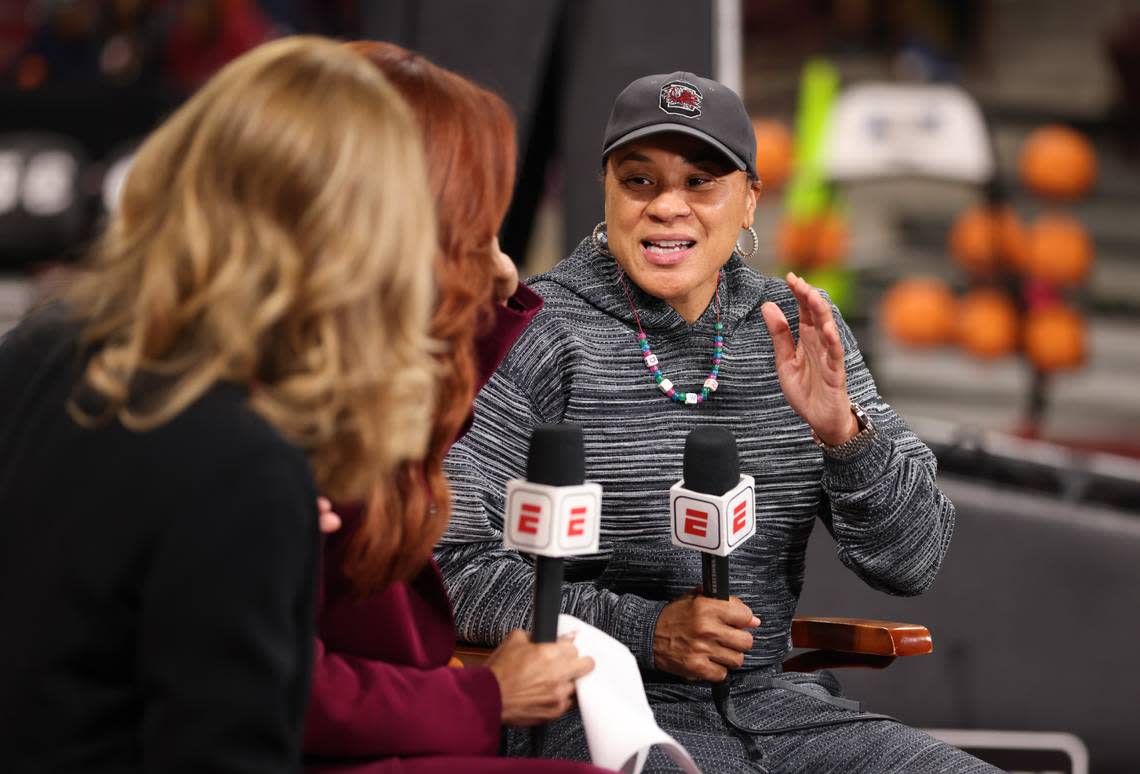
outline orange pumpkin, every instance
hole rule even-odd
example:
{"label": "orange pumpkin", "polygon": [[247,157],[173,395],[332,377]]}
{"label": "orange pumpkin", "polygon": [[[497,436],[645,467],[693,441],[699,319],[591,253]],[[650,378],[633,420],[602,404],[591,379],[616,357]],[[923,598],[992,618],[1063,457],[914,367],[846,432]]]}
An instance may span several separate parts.
{"label": "orange pumpkin", "polygon": [[1024,329],[1024,348],[1027,356],[1037,369],[1046,372],[1073,369],[1083,364],[1086,358],[1086,337],[1084,320],[1076,310],[1062,304],[1031,311],[1026,317]]}
{"label": "orange pumpkin", "polygon": [[988,276],[1003,268],[1015,272],[1023,269],[1026,260],[1027,244],[1026,233],[1016,213],[1009,207],[993,207],[982,205],[965,210],[958,218],[952,228],[950,238],[950,250],[956,261],[963,269],[975,275]]}
{"label": "orange pumpkin", "polygon": [[958,301],[957,338],[960,345],[973,356],[981,358],[998,358],[1009,354],[1016,349],[1020,332],[1020,322],[1017,309],[1007,294],[992,288],[981,288],[969,292]]}
{"label": "orange pumpkin", "polygon": [[1043,197],[1066,200],[1076,199],[1084,195],[1092,188],[1097,172],[1097,162],[1093,147],[1084,135],[1066,126],[1050,125],[1033,131],[1022,146],[1019,162],[1021,179],[1025,185]]}
{"label": "orange pumpkin", "polygon": [[765,190],[776,191],[782,186],[792,172],[794,153],[794,141],[788,128],[780,122],[755,118],[752,123],[756,139],[756,170]]}
{"label": "orange pumpkin", "polygon": [[842,263],[847,255],[849,244],[849,232],[846,220],[834,211],[830,211],[815,222],[815,244],[814,267],[831,267]]}
{"label": "orange pumpkin", "polygon": [[833,210],[819,217],[806,220],[785,217],[778,231],[777,253],[783,265],[792,268],[825,268],[840,264],[846,256],[849,244],[849,232],[845,219]]}
{"label": "orange pumpkin", "polygon": [[786,215],[781,223],[777,233],[777,254],[782,265],[793,269],[808,267],[814,263],[815,257],[816,230],[814,221],[797,219]]}
{"label": "orange pumpkin", "polygon": [[953,294],[943,281],[931,278],[916,277],[903,280],[895,284],[884,297],[881,310],[883,325],[890,336],[901,343],[913,346],[935,346],[947,343],[953,338],[956,310],[956,301]]}
{"label": "orange pumpkin", "polygon": [[1032,278],[1056,285],[1075,285],[1083,281],[1090,270],[1093,258],[1093,246],[1086,231],[1078,221],[1064,214],[1055,213],[1040,216],[1031,226],[1028,233],[1028,246],[1025,273]]}

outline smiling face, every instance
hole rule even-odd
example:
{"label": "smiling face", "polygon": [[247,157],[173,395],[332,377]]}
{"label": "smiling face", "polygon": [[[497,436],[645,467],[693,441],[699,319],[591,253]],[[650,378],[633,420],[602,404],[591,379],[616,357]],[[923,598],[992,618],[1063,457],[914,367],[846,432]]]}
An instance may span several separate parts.
{"label": "smiling face", "polygon": [[626,274],[644,291],[667,302],[690,323],[695,321],[709,304],[715,290],[719,270],[730,258],[741,229],[751,226],[760,188],[712,147],[695,137],[673,133],[653,136],[620,147],[607,157],[605,175],[605,210],[609,248]]}

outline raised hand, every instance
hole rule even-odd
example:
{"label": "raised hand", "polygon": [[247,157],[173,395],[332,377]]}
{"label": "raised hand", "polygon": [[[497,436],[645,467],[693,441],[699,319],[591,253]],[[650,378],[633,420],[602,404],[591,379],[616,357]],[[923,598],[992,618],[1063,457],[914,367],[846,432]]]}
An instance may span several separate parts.
{"label": "raised hand", "polygon": [[795,342],[783,311],[773,302],[763,303],[761,312],[773,340],[777,371],[782,390],[789,404],[811,427],[822,442],[834,447],[855,436],[859,430],[858,422],[850,410],[850,400],[847,393],[843,346],[830,306],[815,288],[793,273],[788,273],[787,282],[797,301],[799,313],[799,342]]}
{"label": "raised hand", "polygon": [[734,596],[724,601],[694,594],[686,595],[666,606],[659,616],[654,634],[653,649],[655,665],[658,669],[693,680],[724,681],[729,669],[739,668],[743,663],[743,654],[753,646],[753,636],[745,629],[758,627],[760,622],[740,599]]}

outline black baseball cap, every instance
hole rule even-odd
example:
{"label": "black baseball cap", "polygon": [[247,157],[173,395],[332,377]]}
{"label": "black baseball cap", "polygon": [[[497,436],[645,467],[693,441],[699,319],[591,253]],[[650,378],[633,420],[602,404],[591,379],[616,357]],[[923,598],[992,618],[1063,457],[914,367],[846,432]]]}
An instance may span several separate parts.
{"label": "black baseball cap", "polygon": [[690,135],[703,140],[719,151],[738,169],[746,171],[752,177],[757,177],[755,169],[756,144],[753,126],[740,98],[732,89],[716,81],[680,71],[669,74],[650,75],[632,81],[616,98],[605,130],[602,153],[603,160],[615,149],[632,141],[656,134],[675,132]]}

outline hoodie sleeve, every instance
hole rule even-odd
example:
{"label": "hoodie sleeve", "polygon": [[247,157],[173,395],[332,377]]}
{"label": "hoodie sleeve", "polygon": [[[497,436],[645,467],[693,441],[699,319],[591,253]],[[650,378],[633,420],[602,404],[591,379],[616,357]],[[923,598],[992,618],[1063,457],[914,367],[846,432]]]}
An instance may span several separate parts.
{"label": "hoodie sleeve", "polygon": [[955,522],[954,506],[936,485],[937,461],[930,450],[881,396],[865,364],[853,334],[833,305],[833,313],[842,338],[850,399],[863,407],[877,430],[872,444],[843,459],[824,452],[823,487],[829,502],[824,503],[820,515],[836,540],[840,560],[873,588],[893,594],[909,596],[920,594],[932,584],[949,545]]}

